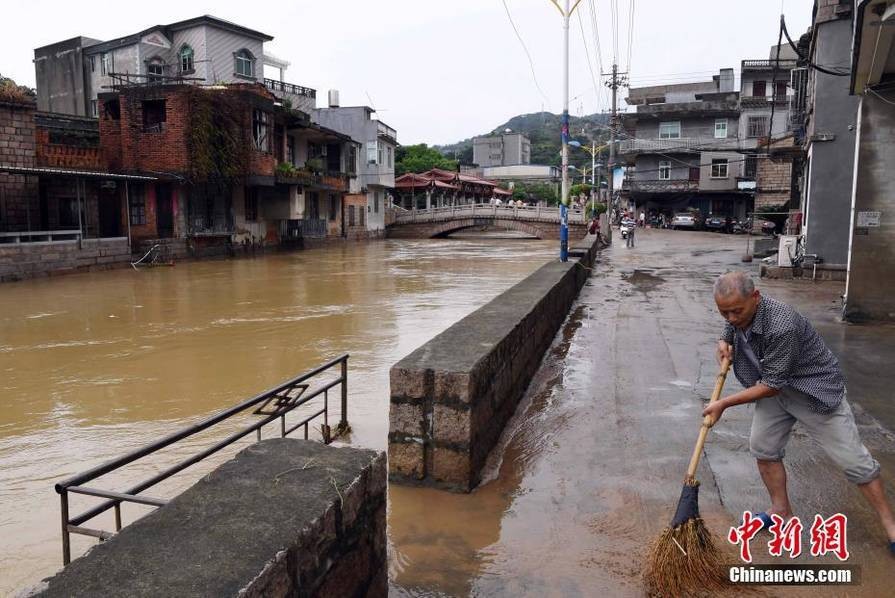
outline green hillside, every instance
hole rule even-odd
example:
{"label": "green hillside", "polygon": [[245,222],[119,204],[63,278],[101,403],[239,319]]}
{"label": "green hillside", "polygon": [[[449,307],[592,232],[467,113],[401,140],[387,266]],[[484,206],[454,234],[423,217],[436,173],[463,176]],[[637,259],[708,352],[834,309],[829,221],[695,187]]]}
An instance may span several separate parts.
{"label": "green hillside", "polygon": [[[539,112],[514,117],[490,131],[484,131],[479,136],[485,136],[502,132],[508,129],[526,134],[531,141],[531,163],[560,166],[560,145],[561,115],[545,112]],[[589,144],[594,141],[599,145],[606,142],[608,138],[608,114],[594,114],[581,117],[570,116],[570,133],[572,138],[584,144]],[[473,156],[471,137],[453,144],[434,147],[448,157],[457,159],[464,164],[471,164]],[[590,169],[591,157],[582,150],[572,148],[570,154],[570,163],[579,168],[586,166]]]}

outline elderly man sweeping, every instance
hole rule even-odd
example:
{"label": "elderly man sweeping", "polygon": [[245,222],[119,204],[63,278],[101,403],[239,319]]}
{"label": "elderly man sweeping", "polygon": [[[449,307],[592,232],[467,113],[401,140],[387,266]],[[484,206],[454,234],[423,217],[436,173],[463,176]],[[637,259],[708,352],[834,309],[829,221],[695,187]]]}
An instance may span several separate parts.
{"label": "elderly man sweeping", "polygon": [[709,404],[703,412],[717,421],[728,407],[755,402],[749,450],[756,459],[761,477],[770,495],[771,507],[755,515],[768,527],[772,524],[771,513],[787,519],[793,515],[787,491],[787,478],[783,463],[784,451],[794,423],[799,422],[843,471],[848,480],[855,483],[878,515],[888,539],[890,551],[895,555],[895,518],[886,499],[878,462],[872,457],[860,439],[851,409],[846,397],[845,381],[836,358],[808,321],[791,306],[761,295],[747,274],[740,272],[730,272],[719,277],[714,286],[714,297],[718,310],[727,322],[717,349],[718,359],[731,359],[736,377],[746,389]]}

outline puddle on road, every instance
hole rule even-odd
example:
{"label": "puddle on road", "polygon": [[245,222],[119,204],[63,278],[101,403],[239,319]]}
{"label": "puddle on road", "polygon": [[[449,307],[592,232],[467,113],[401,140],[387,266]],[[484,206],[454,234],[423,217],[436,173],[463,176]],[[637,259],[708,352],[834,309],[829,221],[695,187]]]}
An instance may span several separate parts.
{"label": "puddle on road", "polygon": [[660,276],[653,274],[653,270],[641,269],[636,269],[631,272],[622,273],[622,279],[634,286],[638,290],[645,293],[654,289],[666,281]]}

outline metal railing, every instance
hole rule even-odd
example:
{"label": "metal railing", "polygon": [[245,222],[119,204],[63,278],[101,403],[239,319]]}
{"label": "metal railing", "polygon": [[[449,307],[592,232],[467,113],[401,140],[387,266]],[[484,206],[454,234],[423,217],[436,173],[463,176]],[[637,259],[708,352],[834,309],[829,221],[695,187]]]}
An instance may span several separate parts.
{"label": "metal railing", "polygon": [[797,59],[782,59],[778,60],[772,59],[760,59],[758,60],[743,60],[741,64],[741,70],[764,70],[773,69],[776,62],[778,69],[789,69],[797,67]]}
{"label": "metal railing", "polygon": [[[113,532],[85,527],[81,525],[114,507],[116,533],[121,529],[121,504],[127,502],[158,507],[166,505],[168,500],[144,495],[141,493],[256,431],[258,442],[262,437],[262,427],[280,420],[280,437],[284,438],[301,427],[304,432],[304,439],[308,439],[310,422],[322,416],[323,422],[321,429],[324,443],[328,444],[336,437],[348,431],[348,353],[207,419],[169,435],[157,441],[60,482],[54,486],[60,497],[63,561],[67,566],[71,559],[70,534],[74,533],[91,536],[104,540],[114,536]],[[250,415],[259,415],[261,419],[219,441],[198,453],[121,492],[116,492],[84,485],[178,442],[210,428],[240,414],[250,411]],[[69,512],[69,493],[109,499],[96,506],[72,518]],[[322,395],[323,406],[287,429],[286,414]],[[341,417],[334,436],[329,425],[329,391],[340,386]],[[307,381],[337,366],[341,367],[339,376],[313,389]]]}
{"label": "metal railing", "polygon": [[[395,214],[395,224],[442,221],[467,217],[489,217],[503,219],[510,219],[553,222],[560,223],[560,211],[559,207],[533,206],[525,206],[521,207],[480,203],[438,207],[419,210],[405,210]],[[579,208],[569,208],[568,222],[586,223],[584,211]]]}
{"label": "metal railing", "polygon": [[264,78],[264,85],[269,89],[273,91],[278,91],[310,98],[316,98],[316,90],[309,88],[272,79]]}
{"label": "metal railing", "polygon": [[391,127],[380,121],[377,121],[377,130],[378,134],[397,141],[397,134],[396,130]]}
{"label": "metal railing", "polygon": [[44,243],[53,242],[78,241],[81,236],[81,232],[76,229],[72,230],[56,230],[34,231],[4,232],[0,232],[0,244]]}
{"label": "metal railing", "polygon": [[643,179],[639,180],[626,178],[623,183],[622,188],[634,192],[650,193],[651,192],[676,192],[697,191],[699,187],[699,181],[686,179]]}
{"label": "metal railing", "polygon": [[742,141],[736,136],[718,137],[700,137],[663,138],[641,139],[630,139],[619,142],[618,153],[655,152],[666,152],[670,151],[693,152],[699,151],[732,150],[738,149]]}
{"label": "metal railing", "polygon": [[326,237],[327,229],[327,223],[325,219],[291,219],[281,221],[281,227],[280,234],[282,240],[297,240],[303,238],[322,238]]}

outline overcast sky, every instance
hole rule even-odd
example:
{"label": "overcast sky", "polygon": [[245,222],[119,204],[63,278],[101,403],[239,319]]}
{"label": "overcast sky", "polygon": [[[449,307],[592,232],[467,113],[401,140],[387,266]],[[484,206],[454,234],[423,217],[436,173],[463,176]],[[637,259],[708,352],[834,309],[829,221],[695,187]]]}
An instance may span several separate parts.
{"label": "overcast sky", "polygon": [[[562,106],[562,19],[550,0],[506,0],[506,5],[530,54],[535,76],[501,0],[224,0],[207,1],[157,0],[136,4],[117,1],[3,0],[4,35],[0,37],[0,74],[34,87],[33,48],[80,35],[106,40],[207,13],[274,36],[265,50],[292,63],[285,80],[317,89],[319,102],[326,102],[326,89],[339,89],[342,105],[373,105],[382,120],[397,129],[400,143],[446,144],[493,129],[514,115],[545,110],[560,113]],[[629,0],[582,0],[570,27],[570,112],[577,116],[608,108],[606,89],[593,83],[584,44],[586,38],[595,77],[600,76],[592,27],[591,4],[598,26],[603,71],[609,71],[614,53],[622,70],[630,70],[632,86],[708,79],[722,67],[738,68],[742,58],[766,58],[778,35],[781,0],[635,0],[630,66],[628,60]],[[813,0],[783,0],[788,29],[796,37],[810,25]],[[617,27],[613,27],[612,4],[617,4]]]}

